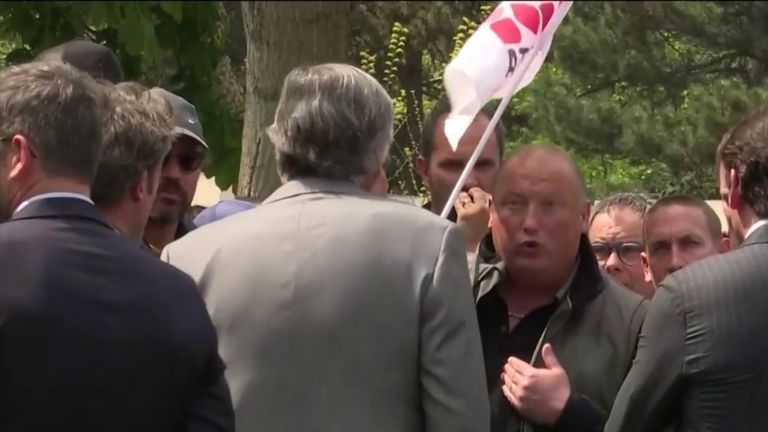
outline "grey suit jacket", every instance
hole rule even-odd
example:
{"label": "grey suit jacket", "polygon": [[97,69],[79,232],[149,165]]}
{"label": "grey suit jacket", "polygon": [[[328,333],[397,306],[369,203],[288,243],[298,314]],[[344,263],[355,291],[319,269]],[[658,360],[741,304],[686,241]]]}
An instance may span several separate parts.
{"label": "grey suit jacket", "polygon": [[636,360],[616,400],[605,431],[615,432],[658,431],[673,423],[680,431],[709,431],[736,432],[765,431],[768,426],[768,262],[768,226],[764,226],[748,237],[742,247],[727,254],[708,258],[675,273],[666,278],[652,300],[640,338]]}
{"label": "grey suit jacket", "polygon": [[226,364],[238,431],[301,432],[366,432],[453,431],[480,432],[489,430],[489,407],[479,332],[472,296],[462,234],[453,224],[419,208],[367,194],[352,183],[309,179],[286,183],[258,207],[200,228],[165,248],[163,259],[191,275],[199,284],[220,339],[220,353]]}

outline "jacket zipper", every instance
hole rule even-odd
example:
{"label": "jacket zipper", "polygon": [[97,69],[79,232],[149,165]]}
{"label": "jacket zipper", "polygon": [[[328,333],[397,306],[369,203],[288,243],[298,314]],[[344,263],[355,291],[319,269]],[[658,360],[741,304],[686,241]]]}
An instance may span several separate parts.
{"label": "jacket zipper", "polygon": [[[529,364],[533,366],[538,358],[538,354],[541,349],[548,330],[551,324],[562,315],[566,312],[570,312],[572,308],[572,303],[570,299],[570,294],[565,297],[564,307],[560,306],[548,321],[538,341],[535,349],[530,360]],[[521,418],[520,430],[523,432],[530,432],[533,430],[531,425]]]}

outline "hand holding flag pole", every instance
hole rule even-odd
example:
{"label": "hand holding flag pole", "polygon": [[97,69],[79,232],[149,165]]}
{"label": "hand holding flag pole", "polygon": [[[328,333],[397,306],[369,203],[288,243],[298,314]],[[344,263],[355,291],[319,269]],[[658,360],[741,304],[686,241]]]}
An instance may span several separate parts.
{"label": "hand holding flag pole", "polygon": [[505,1],[500,4],[463,46],[456,58],[446,67],[444,82],[451,105],[451,112],[445,120],[445,132],[451,146],[455,151],[459,140],[482,107],[492,99],[503,98],[465,167],[440,216],[447,217],[476,162],[482,152],[512,96],[531,82],[543,64],[557,28],[572,5],[572,1]]}

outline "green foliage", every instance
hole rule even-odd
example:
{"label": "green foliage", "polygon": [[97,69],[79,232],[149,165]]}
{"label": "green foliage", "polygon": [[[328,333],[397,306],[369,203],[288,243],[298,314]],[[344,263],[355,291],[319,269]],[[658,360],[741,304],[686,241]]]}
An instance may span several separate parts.
{"label": "green foliage", "polygon": [[[768,53],[768,2],[576,2],[558,31],[548,60],[532,84],[515,96],[502,118],[509,131],[507,148],[530,143],[556,143],[572,152],[584,171],[594,199],[619,191],[636,191],[654,194],[685,192],[712,198],[714,193],[713,152],[723,133],[742,115],[768,98]],[[199,108],[214,160],[205,173],[215,176],[220,187],[229,187],[237,178],[241,144],[243,79],[233,35],[243,31],[231,28],[223,9],[233,9],[223,2],[152,2],[0,2],[0,65],[28,60],[41,50],[74,38],[88,38],[112,47],[120,57],[128,78],[150,85],[161,85],[189,99]],[[498,2],[355,2],[353,9],[353,48],[360,67],[381,81],[395,101],[395,137],[388,169],[393,193],[425,194],[410,165],[421,138],[422,121],[443,91],[443,69]]]}
{"label": "green foliage", "polygon": [[353,30],[355,50],[360,53],[360,66],[384,84],[393,99],[395,111],[395,142],[392,148],[388,173],[390,180],[390,190],[395,193],[411,195],[425,195],[425,189],[415,177],[411,162],[418,149],[423,119],[443,91],[443,69],[495,4],[491,2],[455,2],[361,2],[355,4],[354,19],[356,26]]}
{"label": "green foliage", "polygon": [[110,46],[120,57],[127,79],[138,81],[149,86],[161,86],[191,101],[196,105],[205,128],[205,136],[212,150],[212,165],[206,169],[207,174],[217,174],[217,181],[221,187],[227,187],[233,183],[237,175],[240,146],[241,124],[221,94],[221,85],[217,72],[226,48],[226,32],[220,2],[2,2],[0,6],[0,62],[15,63],[29,60],[42,50],[73,39],[88,39]]}
{"label": "green foliage", "polygon": [[[509,131],[507,147],[536,143],[556,143],[572,152],[585,173],[591,194],[597,199],[618,191],[635,191],[658,195],[673,193],[689,193],[708,198],[714,197],[714,150],[723,133],[748,111],[766,100],[765,72],[768,67],[768,37],[763,24],[768,18],[768,5],[763,2],[577,2],[557,33],[548,61],[532,84],[516,95],[502,118]],[[467,3],[446,18],[438,7],[434,15],[424,14],[418,6],[392,5],[397,12],[384,10],[376,18],[383,21],[382,15],[409,13],[419,18],[407,22],[398,17],[400,24],[433,35],[443,49],[434,49],[438,44],[419,44],[419,35],[409,42],[421,49],[422,118],[442,91],[442,73],[447,62],[455,55],[496,3]],[[399,168],[391,185],[396,193],[414,194],[420,190],[402,179]],[[397,143],[410,154],[418,147],[418,140]],[[410,108],[401,99],[403,93],[393,92],[396,106]],[[387,48],[379,48],[364,38],[370,51],[387,53]],[[370,24],[378,21],[368,16]]]}

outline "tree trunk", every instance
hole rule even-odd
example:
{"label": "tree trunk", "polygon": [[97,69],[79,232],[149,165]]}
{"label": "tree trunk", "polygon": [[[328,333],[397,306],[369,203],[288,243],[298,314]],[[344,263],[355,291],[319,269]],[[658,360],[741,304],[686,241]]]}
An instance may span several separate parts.
{"label": "tree trunk", "polygon": [[237,194],[262,200],[270,195],[280,184],[276,169],[275,151],[265,132],[273,120],[284,78],[294,68],[302,64],[314,64],[330,62],[347,62],[351,45],[350,22],[351,4],[347,1],[299,2],[244,2],[242,4],[245,35],[247,43],[246,68],[246,95],[242,149]]}

